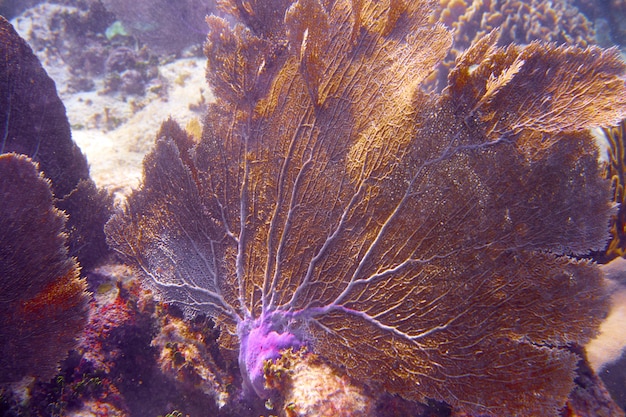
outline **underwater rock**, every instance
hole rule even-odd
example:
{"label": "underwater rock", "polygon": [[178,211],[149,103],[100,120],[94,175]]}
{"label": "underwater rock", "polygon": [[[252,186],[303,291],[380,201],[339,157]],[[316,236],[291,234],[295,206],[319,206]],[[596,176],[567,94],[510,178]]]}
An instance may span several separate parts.
{"label": "underwater rock", "polygon": [[118,47],[110,51],[105,62],[105,67],[107,72],[116,72],[120,73],[126,70],[135,68],[137,64],[138,59],[137,52],[127,47]]}
{"label": "underwater rock", "polygon": [[90,178],[87,161],[76,144],[72,141],[69,123],[65,113],[65,107],[57,95],[54,81],[46,73],[26,42],[20,38],[8,21],[0,16],[0,55],[4,57],[0,62],[0,137],[0,154],[13,152],[27,155],[37,162],[44,175],[50,179],[52,190],[59,206],[63,208],[69,216],[67,227],[70,234],[70,255],[78,257],[82,267],[89,268],[108,252],[103,231],[103,224],[110,217],[111,199],[106,192],[97,189]]}
{"label": "underwater rock", "polygon": [[601,26],[602,34],[603,38],[612,45],[617,44],[622,46],[626,44],[626,1],[622,0],[597,1],[591,0],[577,0],[577,5],[580,10],[593,21],[597,32],[599,31],[598,26]]}
{"label": "underwater rock", "polygon": [[618,417],[625,417],[624,411],[611,397],[607,388],[598,375],[595,374],[590,365],[586,359],[582,348],[573,346],[572,349],[577,351],[581,358],[577,366],[575,381],[575,386],[568,399],[566,406],[561,415],[571,417],[603,416]]}
{"label": "underwater rock", "polygon": [[151,346],[156,347],[159,352],[158,362],[163,374],[179,382],[189,392],[197,390],[213,398],[218,407],[223,407],[230,398],[226,388],[232,378],[216,364],[211,351],[211,347],[216,344],[216,339],[208,340],[203,331],[205,326],[195,326],[194,324],[204,324],[209,320],[200,318],[192,323],[188,323],[182,319],[171,314],[159,314],[159,334],[151,341]]}
{"label": "underwater rock", "polygon": [[626,351],[623,351],[621,357],[615,362],[608,365],[600,372],[599,376],[610,393],[615,402],[622,410],[626,410]]}
{"label": "underwater rock", "polygon": [[131,94],[140,95],[144,93],[145,87],[145,82],[140,72],[136,70],[127,70],[120,73],[121,85],[121,90],[127,94]]}
{"label": "underwater rock", "polygon": [[626,411],[626,333],[623,326],[626,321],[626,260],[622,257],[617,257],[609,263],[601,266],[611,293],[610,308],[607,316],[600,326],[599,334],[584,347],[590,366],[602,380],[617,403]]}
{"label": "underwater rock", "polygon": [[143,184],[106,226],[108,242],[164,302],[180,306],[188,315],[209,314],[221,328],[220,345],[238,353],[245,391],[266,398],[273,395],[262,370],[286,349],[302,347],[318,355],[334,369],[372,387],[416,401],[444,401],[462,414],[556,416],[574,385],[573,375],[580,356],[567,348],[572,343],[585,344],[594,334],[608,307],[601,272],[595,264],[572,257],[605,246],[612,207],[609,182],[602,178],[589,128],[614,124],[626,116],[626,90],[621,76],[626,68],[615,49],[562,47],[534,42],[526,46],[497,47],[495,31],[477,40],[458,60],[441,95],[426,95],[420,87],[451,46],[451,34],[441,25],[427,23],[437,1],[299,1],[227,2],[241,21],[233,26],[220,17],[209,17],[207,77],[216,97],[205,118],[202,139],[196,140],[171,121],[164,123],[153,150],[145,159]]}
{"label": "underwater rock", "polygon": [[282,353],[281,357],[272,363],[268,363],[264,371],[267,386],[281,393],[279,409],[282,416],[293,417],[374,417],[374,400],[365,394],[363,390],[353,384],[347,377],[338,375],[335,371],[318,358],[302,350],[295,352],[290,349]]}
{"label": "underwater rock", "polygon": [[65,230],[66,216],[53,206],[53,197],[50,182],[41,175],[35,163],[25,156],[10,153],[0,155],[0,250],[0,292],[2,301],[0,305],[0,383],[16,382],[27,376],[33,376],[43,379],[50,378],[57,370],[57,365],[77,343],[77,337],[87,322],[88,300],[85,281],[81,278],[78,263],[68,255]]}

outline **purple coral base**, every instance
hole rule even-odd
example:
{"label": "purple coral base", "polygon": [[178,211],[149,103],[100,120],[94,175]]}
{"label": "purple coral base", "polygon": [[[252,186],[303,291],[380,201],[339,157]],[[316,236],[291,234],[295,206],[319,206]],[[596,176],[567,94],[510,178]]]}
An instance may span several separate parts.
{"label": "purple coral base", "polygon": [[280,326],[275,323],[284,321],[286,312],[274,312],[274,314],[263,315],[257,319],[246,319],[239,324],[240,349],[239,358],[239,363],[244,381],[246,391],[253,391],[260,397],[265,399],[270,397],[271,393],[265,386],[264,369],[265,363],[269,360],[273,361],[278,359],[283,351],[289,349],[298,350],[305,346],[301,338],[288,331],[277,330]]}

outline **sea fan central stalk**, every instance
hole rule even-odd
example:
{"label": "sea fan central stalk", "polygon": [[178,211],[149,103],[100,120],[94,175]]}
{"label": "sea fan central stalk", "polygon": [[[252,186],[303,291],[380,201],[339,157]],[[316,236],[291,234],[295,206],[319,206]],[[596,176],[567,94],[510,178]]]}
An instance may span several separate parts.
{"label": "sea fan central stalk", "polygon": [[239,323],[237,331],[240,340],[239,363],[246,389],[253,390],[260,398],[270,398],[270,392],[265,388],[264,371],[265,362],[269,360],[273,361],[278,359],[283,351],[289,349],[297,352],[305,345],[301,339],[288,331],[285,325],[288,313],[274,312],[269,314],[265,314],[257,319],[244,320]]}

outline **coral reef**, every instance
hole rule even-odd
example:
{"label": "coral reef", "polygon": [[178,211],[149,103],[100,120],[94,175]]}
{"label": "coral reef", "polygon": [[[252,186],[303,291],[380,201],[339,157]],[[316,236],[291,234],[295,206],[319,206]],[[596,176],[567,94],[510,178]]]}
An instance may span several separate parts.
{"label": "coral reef", "polygon": [[[148,84],[158,78],[157,65],[159,58],[132,36],[115,36],[110,38],[105,35],[108,28],[114,25],[115,16],[106,10],[100,1],[90,1],[88,7],[65,6],[44,3],[27,10],[21,15],[15,18],[14,22],[18,31],[26,40],[46,67],[55,69],[54,77],[61,95],[70,92],[99,90],[105,92],[119,91],[123,94],[132,95],[143,95],[143,89],[125,89],[120,79],[125,71],[133,71],[139,75],[141,84]],[[104,75],[107,79],[106,89],[101,86],[97,79]],[[67,69],[67,74],[58,69],[61,65]]]}
{"label": "coral reef", "polygon": [[[93,269],[105,256],[102,226],[109,213],[110,198],[90,181],[85,160],[71,140],[63,106],[41,66],[5,20],[0,20],[0,114],[3,118],[2,152],[28,152],[32,159],[12,153],[0,154],[0,274],[6,302],[0,312],[3,383],[21,381],[26,391],[4,384],[0,391],[0,415],[231,416],[279,414],[286,416],[358,415],[431,417],[482,415],[622,415],[586,363],[580,346],[594,335],[607,309],[607,293],[597,265],[576,259],[604,248],[609,217],[622,215],[610,206],[610,183],[602,180],[588,127],[608,127],[626,115],[621,63],[615,51],[538,45],[501,47],[507,36],[587,35],[559,26],[585,27],[560,4],[475,2],[475,9],[457,0],[441,16],[462,21],[465,35],[480,26],[459,54],[440,95],[422,93],[432,69],[444,59],[452,38],[442,26],[427,21],[437,2],[319,0],[233,1],[220,2],[228,16],[209,18],[208,81],[218,94],[201,127],[196,120],[182,130],[172,119],[163,124],[154,150],[145,161],[144,183],[107,227],[109,241],[131,267],[109,264]],[[96,90],[121,97],[144,95],[148,101],[159,77],[153,55],[119,27],[105,36],[114,17],[97,1],[85,0],[68,7],[42,3],[31,15],[48,23],[33,26],[33,45],[74,68],[66,90]],[[148,15],[142,1],[126,4],[129,30],[163,53],[164,32],[178,48],[201,41],[204,15],[196,1],[178,3],[176,16],[156,31],[144,23],[164,18],[173,5],[159,5]],[[74,256],[79,257],[93,297],[90,305]],[[119,122],[119,114],[105,107],[105,123],[112,130]],[[161,304],[136,282],[135,273],[153,289]],[[623,169],[614,145],[614,169]],[[189,76],[182,73],[171,83],[184,84]],[[505,28],[497,33],[487,30],[497,22]],[[622,373],[613,372],[611,384],[619,384]],[[613,171],[614,185],[623,183],[619,172]],[[107,73],[105,84],[91,77]]]}
{"label": "coral reef", "polygon": [[[243,414],[232,405],[219,409],[216,399],[217,393],[209,391],[211,386],[195,379],[196,373],[204,371],[212,356],[204,358],[197,364],[186,358],[184,369],[178,370],[188,378],[180,380],[172,377],[172,371],[166,369],[164,357],[173,350],[159,343],[169,344],[169,336],[173,333],[179,337],[171,340],[171,344],[191,345],[190,351],[198,340],[180,340],[181,334],[196,338],[202,333],[205,353],[215,344],[215,334],[206,331],[199,321],[189,324],[181,324],[179,333],[163,330],[163,321],[176,322],[177,318],[155,303],[148,292],[143,290],[126,266],[111,264],[95,268],[87,277],[94,295],[90,308],[89,319],[79,343],[66,360],[61,363],[60,372],[50,380],[40,379],[31,385],[29,398],[18,401],[10,391],[0,392],[0,414],[8,416],[38,415],[68,416],[101,415],[135,417],[164,415],[175,409],[192,416],[215,415],[231,417]],[[221,375],[226,371],[222,370],[215,375]]]}
{"label": "coral reef", "polygon": [[[205,82],[203,68],[206,59],[198,57],[174,59],[170,56],[157,56],[133,36],[105,36],[115,16],[102,10],[102,4],[96,0],[66,0],[74,7],[43,3],[29,10],[12,20],[16,30],[30,45],[50,76],[56,83],[58,93],[63,101],[72,130],[72,137],[87,156],[90,167],[90,175],[97,185],[121,198],[137,186],[141,177],[141,161],[153,144],[153,137],[161,122],[171,115],[183,123],[192,118],[202,116],[206,111],[205,101],[211,101],[211,93]],[[196,49],[194,55],[202,55],[201,44]]]}
{"label": "coral reef", "polygon": [[80,276],[78,264],[68,254],[64,229],[66,216],[54,207],[50,182],[41,175],[33,162],[25,156],[10,153],[0,155],[0,240],[0,285],[1,290],[0,317],[0,383],[19,382],[23,377],[34,376],[44,379],[49,378],[56,373],[58,363],[77,342],[76,338],[87,321],[87,302],[86,283]]}
{"label": "coral reef", "polygon": [[[213,327],[206,318],[199,317],[190,324],[182,319],[171,314],[160,314],[159,319],[159,334],[152,340],[151,345],[157,348],[160,353],[158,362],[164,374],[178,381],[190,391],[198,390],[212,397],[217,405],[221,408],[225,405],[229,397],[226,386],[232,382],[232,377],[223,369],[217,366],[214,360],[215,353],[210,350],[215,343],[218,333],[211,331]],[[206,337],[213,336],[212,340]]]}
{"label": "coral reef", "polygon": [[10,19],[14,16],[18,14],[22,11],[33,5],[37,4],[40,0],[0,0],[0,15],[4,16],[5,18]]}
{"label": "coral reef", "polygon": [[461,51],[467,49],[473,41],[497,28],[500,28],[498,40],[499,44],[506,45],[511,43],[526,44],[536,40],[572,45],[587,46],[594,43],[594,32],[592,23],[569,2],[564,0],[553,1],[549,3],[536,0],[527,1],[511,0],[476,0],[472,1],[456,0],[441,1],[431,19],[442,22],[453,31],[455,39],[455,47]]}
{"label": "coral reef", "polygon": [[453,31],[454,39],[453,46],[433,77],[437,79],[437,84],[442,88],[446,86],[446,79],[449,71],[454,65],[456,58],[476,40],[493,30],[498,29],[498,44],[504,46],[512,43],[525,44],[538,40],[560,44],[575,45],[584,47],[595,43],[595,35],[593,24],[568,0],[558,0],[547,2],[539,0],[522,1],[517,0],[442,0],[431,17],[431,21],[440,21]]}
{"label": "coral reef", "polygon": [[[94,295],[87,330],[78,347],[61,365],[61,371],[50,381],[38,381],[32,385],[28,399],[18,398],[16,393],[0,390],[0,415],[9,417],[26,416],[97,416],[142,417],[148,415],[237,417],[296,413],[313,415],[330,410],[336,415],[350,408],[338,408],[343,405],[371,412],[378,417],[433,417],[468,416],[439,403],[420,404],[382,393],[368,394],[311,354],[285,352],[277,362],[266,365],[267,383],[279,389],[282,396],[274,399],[270,411],[261,403],[252,404],[241,400],[240,380],[224,381],[228,394],[225,404],[216,403],[217,393],[207,391],[213,385],[200,378],[208,368],[205,364],[215,360],[210,367],[219,375],[237,376],[236,356],[233,363],[228,363],[226,352],[219,350],[216,345],[217,332],[205,317],[198,317],[190,322],[182,321],[175,309],[153,303],[149,293],[141,289],[131,271],[123,265],[112,264],[98,268],[87,276]],[[567,405],[569,410],[600,410],[614,407],[603,393],[602,384],[590,374],[587,367],[579,365],[575,388]],[[308,393],[302,389],[321,382],[327,383],[317,393],[329,393],[325,396],[315,396],[316,392]],[[202,353],[202,359],[195,355],[195,348]],[[312,376],[313,380],[302,381],[305,376]]]}
{"label": "coral reef", "polygon": [[233,27],[221,17],[209,17],[207,78],[218,100],[209,107],[201,140],[193,138],[171,121],[164,123],[153,151],[145,158],[143,187],[132,194],[123,213],[118,214],[105,226],[109,243],[165,301],[181,307],[189,316],[204,313],[214,317],[221,330],[219,341],[223,349],[239,351],[239,363],[246,392],[271,397],[262,369],[289,348],[305,348],[354,379],[413,400],[443,400],[458,411],[476,415],[556,415],[574,385],[573,375],[580,357],[567,346],[587,342],[608,309],[600,271],[594,264],[572,258],[603,247],[611,208],[609,183],[601,178],[596,146],[587,128],[617,124],[626,114],[626,90],[620,77],[625,68],[616,51],[538,44],[496,47],[497,31],[478,38],[458,60],[441,95],[425,95],[419,86],[448,52],[452,37],[443,26],[427,23],[436,2],[302,0],[295,2],[225,2],[239,23]]}
{"label": "coral reef", "polygon": [[69,217],[66,227],[70,234],[70,255],[78,257],[82,267],[91,267],[108,252],[103,231],[103,225],[110,215],[110,197],[103,191],[98,191],[89,176],[87,161],[76,144],[72,141],[69,123],[65,114],[65,107],[57,95],[54,81],[46,73],[26,42],[20,38],[13,28],[4,18],[0,17],[0,54],[4,57],[0,62],[0,119],[2,129],[0,153],[14,152],[27,155],[37,162],[44,175],[49,178],[57,206],[65,210]]}
{"label": "coral reef", "polygon": [[121,0],[102,0],[103,5],[121,20],[126,28],[143,43],[159,54],[177,54],[186,47],[194,45],[201,45],[206,35],[205,17],[213,12],[215,7],[213,2],[198,0],[182,0],[174,2],[166,0],[137,0],[133,1]]}
{"label": "coral reef", "polygon": [[[94,85],[91,78],[103,71],[103,62],[106,57],[106,50],[100,42],[94,42],[97,36],[95,31],[103,31],[107,24],[112,21],[113,16],[104,11],[100,3],[100,10],[93,7],[87,10],[74,6],[44,2],[26,10],[11,21],[16,30],[29,45],[45,67],[54,71],[48,75],[54,78],[58,91],[62,92],[69,87],[81,91],[92,89]],[[55,69],[56,65],[62,62],[67,62],[72,68],[72,79],[66,81]],[[99,3],[95,1],[94,6]]]}

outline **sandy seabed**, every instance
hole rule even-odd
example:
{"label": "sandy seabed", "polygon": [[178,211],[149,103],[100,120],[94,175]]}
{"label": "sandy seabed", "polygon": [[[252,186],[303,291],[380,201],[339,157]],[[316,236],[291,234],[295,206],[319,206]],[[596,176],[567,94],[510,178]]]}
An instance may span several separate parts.
{"label": "sandy seabed", "polygon": [[174,61],[160,68],[159,73],[168,89],[165,93],[148,92],[145,97],[121,99],[118,95],[110,96],[93,93],[78,93],[61,97],[66,106],[69,120],[73,128],[72,133],[73,138],[86,155],[91,167],[91,175],[98,186],[106,188],[116,193],[127,194],[131,188],[135,188],[139,185],[141,177],[141,162],[154,143],[161,123],[171,117],[184,127],[193,119],[201,120],[204,104],[213,98],[204,79],[205,60],[198,58],[186,58]]}

